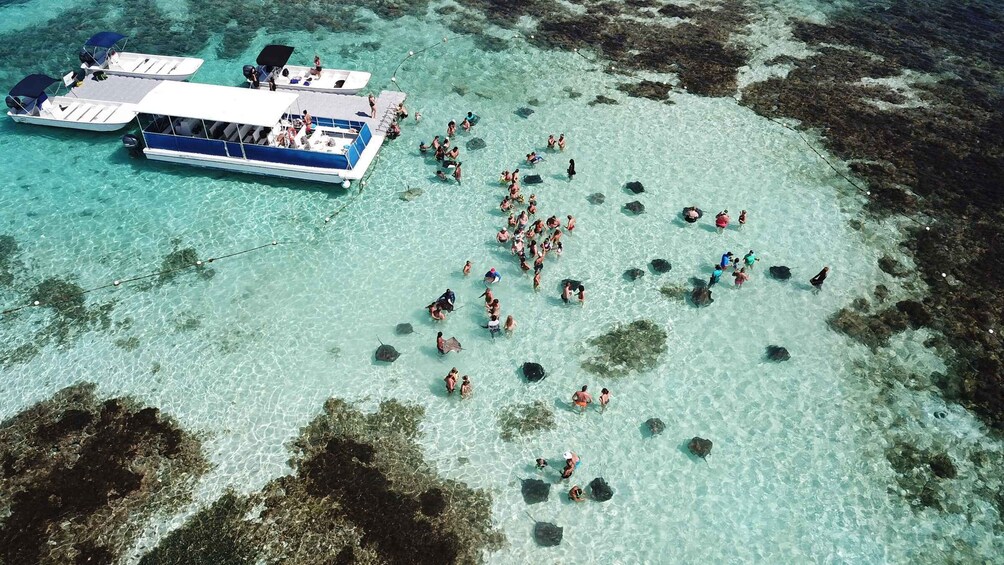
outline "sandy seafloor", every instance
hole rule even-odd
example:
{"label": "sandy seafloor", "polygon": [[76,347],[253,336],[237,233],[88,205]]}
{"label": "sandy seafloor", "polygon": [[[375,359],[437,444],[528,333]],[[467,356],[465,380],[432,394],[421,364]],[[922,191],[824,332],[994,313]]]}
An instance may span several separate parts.
{"label": "sandy seafloor", "polygon": [[[673,94],[672,105],[625,96],[592,55],[538,51],[514,35],[509,49],[490,53],[426,17],[384,21],[370,15],[367,33],[257,33],[241,59],[219,59],[212,44],[197,54],[208,60],[195,81],[232,85],[263,44],[280,39],[298,47],[304,60],[316,49],[330,66],[371,70],[373,90],[383,89],[408,51],[436,45],[403,63],[396,77],[422,122],[406,121],[402,138],[386,145],[361,191],[192,170],[129,158],[114,135],[60,132],[4,123],[0,128],[0,151],[8,157],[0,207],[2,232],[16,237],[24,267],[4,296],[6,308],[25,300],[17,290],[49,276],[70,277],[86,289],[155,270],[172,248],[192,246],[206,258],[278,241],[279,245],[214,263],[211,280],[188,274],[163,287],[102,290],[88,296],[92,305],[114,300],[112,329],[86,332],[60,347],[49,344],[31,360],[2,368],[0,414],[4,419],[74,381],[92,380],[104,394],[128,394],[174,415],[186,429],[203,432],[213,468],[198,486],[196,509],[229,487],[247,492],[288,471],[286,444],[332,395],[372,407],[387,397],[426,406],[420,445],[440,474],[492,493],[496,523],[507,534],[508,547],[485,557],[490,563],[552,562],[572,555],[580,563],[735,562],[932,562],[960,547],[991,561],[1000,558],[996,509],[979,503],[966,515],[915,509],[901,496],[885,451],[897,439],[930,446],[954,438],[995,451],[1000,448],[964,410],[882,379],[885,371],[942,371],[943,364],[923,346],[924,332],[905,332],[878,355],[827,328],[827,316],[882,283],[901,298],[908,293],[876,267],[876,257],[895,249],[899,234],[895,220],[852,228],[864,201],[795,135],[729,100]],[[573,214],[579,223],[559,259],[548,258],[540,293],[493,238],[501,225],[499,171],[519,164],[551,134],[565,133],[570,145],[533,169],[545,182],[525,189],[538,195],[542,216]],[[605,379],[585,374],[579,364],[592,353],[587,341],[620,322],[650,318],[668,332],[667,350],[654,370]],[[527,508],[517,478],[531,475],[535,456],[557,460],[568,448],[582,455],[581,482],[602,475],[616,491],[611,502],[575,505],[557,497]],[[722,252],[754,249],[761,260],[741,291],[724,279],[708,309],[665,298],[658,289],[706,277]],[[464,183],[439,183],[415,148],[471,109],[483,118],[470,134],[459,135]],[[509,443],[500,440],[497,415],[508,404],[541,399],[556,412],[557,428]],[[494,265],[504,276],[495,293],[520,326],[513,337],[491,340],[483,328],[480,274]],[[608,412],[579,416],[568,410],[568,397],[583,384],[610,388],[614,397]],[[42,20],[53,3],[39,0],[0,7],[0,17],[12,31]],[[29,312],[0,323],[0,338],[11,347],[30,341],[45,312]],[[554,550],[535,546],[527,512],[565,527],[564,545]],[[452,365],[473,378],[477,394],[464,403],[444,395],[441,379]],[[432,324],[422,308],[449,286],[463,306],[441,325]],[[134,556],[184,520],[185,514],[157,517],[138,542]],[[720,209],[749,211],[748,226],[716,234],[709,219]],[[582,280],[589,291],[585,306],[563,306],[557,284],[565,277]],[[436,330],[458,337],[465,351],[442,360],[433,349]],[[695,434],[716,442],[707,463],[691,458],[682,446]],[[539,361],[550,376],[531,386],[517,372],[523,361]],[[379,340],[396,346],[402,357],[391,366],[373,361]],[[822,294],[811,293],[805,281],[826,264],[833,270]],[[769,343],[787,347],[792,360],[773,365],[762,358]],[[705,222],[686,226],[678,214],[688,204],[704,208]],[[663,435],[646,439],[640,426],[652,416],[667,423]],[[783,283],[766,277],[769,265],[789,265],[794,279]],[[646,264],[657,257],[671,261],[672,271],[658,276]],[[627,214],[621,207],[634,199],[645,204],[644,215]],[[579,173],[570,183],[563,174],[569,157],[575,159]],[[425,191],[411,203],[397,196],[410,187]],[[630,283],[621,274],[634,266],[647,273]],[[394,326],[413,323],[415,334],[396,337]],[[488,147],[467,152],[465,143],[476,136]],[[633,179],[645,184],[638,196],[623,189]],[[465,259],[475,263],[472,278],[459,275]],[[966,490],[966,461],[960,460],[959,490]],[[619,103],[588,105],[601,93]],[[586,201],[596,191],[607,196],[603,205]],[[515,114],[520,106],[535,110],[527,119]]]}

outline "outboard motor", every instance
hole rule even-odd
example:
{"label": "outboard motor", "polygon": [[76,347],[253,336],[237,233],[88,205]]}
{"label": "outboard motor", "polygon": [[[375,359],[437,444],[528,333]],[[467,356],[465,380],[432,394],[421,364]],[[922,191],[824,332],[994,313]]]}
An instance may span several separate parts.
{"label": "outboard motor", "polygon": [[131,157],[140,157],[143,155],[142,150],[142,141],[140,137],[134,134],[124,134],[121,139],[124,147],[128,150]]}
{"label": "outboard motor", "polygon": [[89,66],[93,66],[97,64],[97,62],[94,58],[89,52],[84,49],[82,49],[79,53],[78,57],[81,63],[85,64]]}
{"label": "outboard motor", "polygon": [[257,70],[255,66],[251,65],[243,65],[243,75],[246,79],[251,80],[254,75],[256,74]]}

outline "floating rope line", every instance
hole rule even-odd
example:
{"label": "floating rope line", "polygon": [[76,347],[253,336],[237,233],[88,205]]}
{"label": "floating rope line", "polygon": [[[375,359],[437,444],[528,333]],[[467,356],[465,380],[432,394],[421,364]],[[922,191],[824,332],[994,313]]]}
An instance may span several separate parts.
{"label": "floating rope line", "polygon": [[[115,280],[113,282],[82,290],[79,295],[86,294],[110,288],[117,288],[129,283],[164,276],[205,266],[219,260],[230,258],[271,247],[275,247],[281,244],[286,245],[294,242],[273,240],[272,242],[203,260],[198,260],[191,264],[141,275],[137,275]],[[77,296],[63,296],[46,303],[37,300],[31,303],[9,308],[2,311],[3,315],[11,314],[27,308],[38,307],[47,307],[74,300]]]}
{"label": "floating rope line", "polygon": [[[768,120],[780,126],[793,132],[834,172],[860,193],[862,193],[866,196],[871,196],[871,191],[861,186],[841,171],[821,152],[809,141],[801,131],[770,116],[764,116]],[[905,215],[900,216],[929,231],[930,226],[918,219]],[[915,197],[920,198],[920,197],[911,192]]]}

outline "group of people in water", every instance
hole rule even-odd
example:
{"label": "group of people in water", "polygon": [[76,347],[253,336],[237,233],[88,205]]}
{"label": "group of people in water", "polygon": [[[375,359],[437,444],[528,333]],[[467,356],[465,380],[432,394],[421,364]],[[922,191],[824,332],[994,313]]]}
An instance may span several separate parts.
{"label": "group of people in water", "polygon": [[[452,169],[452,176],[458,184],[462,180],[462,164],[459,160],[460,150],[458,146],[451,146],[450,138],[455,136],[457,131],[457,123],[454,119],[447,123],[447,132],[441,141],[439,134],[435,136],[429,144],[422,140],[419,145],[419,152],[426,155],[431,150],[437,163],[436,177],[443,182],[449,180],[446,172]],[[466,133],[481,119],[472,112],[468,112],[461,122],[461,126]]]}

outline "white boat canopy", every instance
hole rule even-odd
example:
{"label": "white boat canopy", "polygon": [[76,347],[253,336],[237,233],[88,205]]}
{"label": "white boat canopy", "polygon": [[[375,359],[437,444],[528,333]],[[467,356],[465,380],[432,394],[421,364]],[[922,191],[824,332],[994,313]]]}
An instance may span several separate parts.
{"label": "white boat canopy", "polygon": [[165,81],[154,88],[136,105],[136,111],[140,113],[192,118],[256,126],[271,127],[276,125],[284,114],[288,112],[298,97],[297,93],[249,89],[187,82]]}

